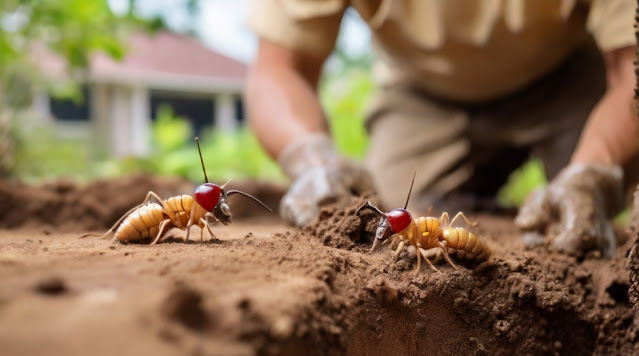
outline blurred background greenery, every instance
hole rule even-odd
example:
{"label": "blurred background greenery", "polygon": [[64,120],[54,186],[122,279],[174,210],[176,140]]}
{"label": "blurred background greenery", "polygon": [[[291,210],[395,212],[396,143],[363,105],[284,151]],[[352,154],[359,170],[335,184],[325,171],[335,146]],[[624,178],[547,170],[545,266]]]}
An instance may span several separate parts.
{"label": "blurred background greenery", "polygon": [[[98,50],[116,59],[126,56],[125,36],[133,29],[154,31],[168,27],[163,15],[142,17],[137,14],[134,0],[127,0],[129,11],[119,15],[114,14],[106,0],[4,0],[0,5],[0,80],[0,142],[4,141],[6,148],[0,145],[0,156],[11,157],[10,162],[5,164],[4,172],[10,177],[31,182],[38,182],[64,177],[82,181],[141,172],[157,175],[178,175],[197,182],[203,179],[199,160],[190,124],[167,107],[162,108],[153,122],[151,135],[152,151],[148,157],[127,157],[116,159],[98,150],[88,139],[60,138],[48,123],[21,117],[18,109],[29,104],[29,99],[20,96],[41,79],[28,60],[28,45],[34,43],[41,43],[66,59],[71,76],[69,82],[59,83],[47,88],[59,96],[83,100],[75,75],[87,68],[87,55]],[[328,69],[321,82],[320,93],[339,150],[351,158],[362,159],[367,148],[367,138],[363,123],[365,109],[374,89],[370,77],[371,52],[355,55],[344,49],[349,45],[343,41],[338,41],[338,48],[327,65]],[[215,181],[243,178],[284,182],[284,178],[274,161],[265,154],[247,127],[241,127],[229,133],[206,128],[200,135],[208,176]],[[546,182],[540,162],[531,161],[514,173],[499,195],[500,202],[506,206],[518,206],[530,190]],[[191,0],[182,1],[186,15],[196,16],[201,2]],[[182,31],[197,37],[197,30],[190,27]]]}

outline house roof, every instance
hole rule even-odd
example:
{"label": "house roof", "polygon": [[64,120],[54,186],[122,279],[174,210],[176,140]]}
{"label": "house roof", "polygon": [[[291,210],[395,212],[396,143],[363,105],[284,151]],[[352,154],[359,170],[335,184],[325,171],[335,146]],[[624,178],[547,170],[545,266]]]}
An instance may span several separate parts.
{"label": "house roof", "polygon": [[[164,31],[153,34],[138,32],[132,33],[127,40],[127,51],[124,58],[119,61],[113,59],[102,53],[96,53],[91,56],[89,76],[89,81],[117,83],[135,86],[144,86],[155,89],[198,91],[241,90],[247,71],[247,66],[243,63],[218,53],[206,47],[197,40],[191,37]],[[64,62],[50,53],[41,54],[37,60],[47,69],[57,72],[64,72]]]}

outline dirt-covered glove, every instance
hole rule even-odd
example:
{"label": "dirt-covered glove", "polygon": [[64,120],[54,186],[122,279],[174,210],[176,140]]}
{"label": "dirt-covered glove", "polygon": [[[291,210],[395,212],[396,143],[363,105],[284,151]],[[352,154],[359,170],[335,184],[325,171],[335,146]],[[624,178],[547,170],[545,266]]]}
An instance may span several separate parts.
{"label": "dirt-covered glove", "polygon": [[598,249],[604,257],[612,257],[616,249],[616,238],[609,219],[623,209],[623,170],[618,166],[595,164],[572,164],[562,170],[558,176],[546,186],[531,193],[520,209],[515,221],[516,225],[524,232],[524,242],[529,246],[543,241],[543,233],[556,217],[558,220],[558,234],[549,242],[554,248],[578,255],[590,250]]}
{"label": "dirt-covered glove", "polygon": [[360,165],[343,157],[337,153],[331,139],[325,134],[313,134],[302,138],[287,145],[279,155],[278,162],[283,171],[293,182],[280,204],[280,214],[286,222],[300,227],[307,225],[318,215],[320,205],[335,198],[372,191],[373,187],[369,173]]}

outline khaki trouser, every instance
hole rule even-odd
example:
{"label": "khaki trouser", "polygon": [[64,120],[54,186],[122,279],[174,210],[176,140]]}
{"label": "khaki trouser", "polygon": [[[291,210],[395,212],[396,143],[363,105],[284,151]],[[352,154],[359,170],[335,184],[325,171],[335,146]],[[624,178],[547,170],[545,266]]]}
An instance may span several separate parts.
{"label": "khaki trouser", "polygon": [[[605,90],[605,71],[599,52],[589,44],[579,49],[557,69],[526,88],[501,99],[481,104],[469,104],[449,102],[411,88],[401,86],[382,88],[374,99],[367,121],[370,143],[366,164],[371,171],[385,207],[391,208],[404,206],[413,170],[417,170],[410,207],[421,212],[434,205],[438,210],[467,211],[488,208],[493,205],[496,192],[505,182],[510,173],[532,155],[542,160],[547,177],[551,179],[567,164],[578,140],[582,128],[590,112]],[[458,204],[447,205],[446,198],[455,196]]]}

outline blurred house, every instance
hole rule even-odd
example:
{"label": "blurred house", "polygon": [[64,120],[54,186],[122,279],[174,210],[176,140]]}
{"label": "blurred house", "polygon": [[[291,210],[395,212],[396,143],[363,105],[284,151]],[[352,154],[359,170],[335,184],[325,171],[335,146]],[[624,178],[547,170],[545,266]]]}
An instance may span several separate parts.
{"label": "blurred house", "polygon": [[[128,40],[128,52],[122,61],[114,61],[102,53],[92,56],[89,71],[83,86],[85,101],[81,103],[53,98],[43,91],[37,94],[32,107],[37,116],[53,121],[61,135],[93,139],[114,156],[144,156],[150,152],[150,133],[152,121],[156,119],[159,109],[164,105],[172,106],[174,113],[190,121],[196,136],[203,128],[213,126],[225,130],[232,130],[244,121],[242,97],[243,84],[247,71],[246,65],[209,49],[193,38],[168,32],[161,32],[154,35],[142,33],[132,34]],[[61,59],[43,51],[35,56],[38,63],[47,73],[64,73],[65,65]]]}

